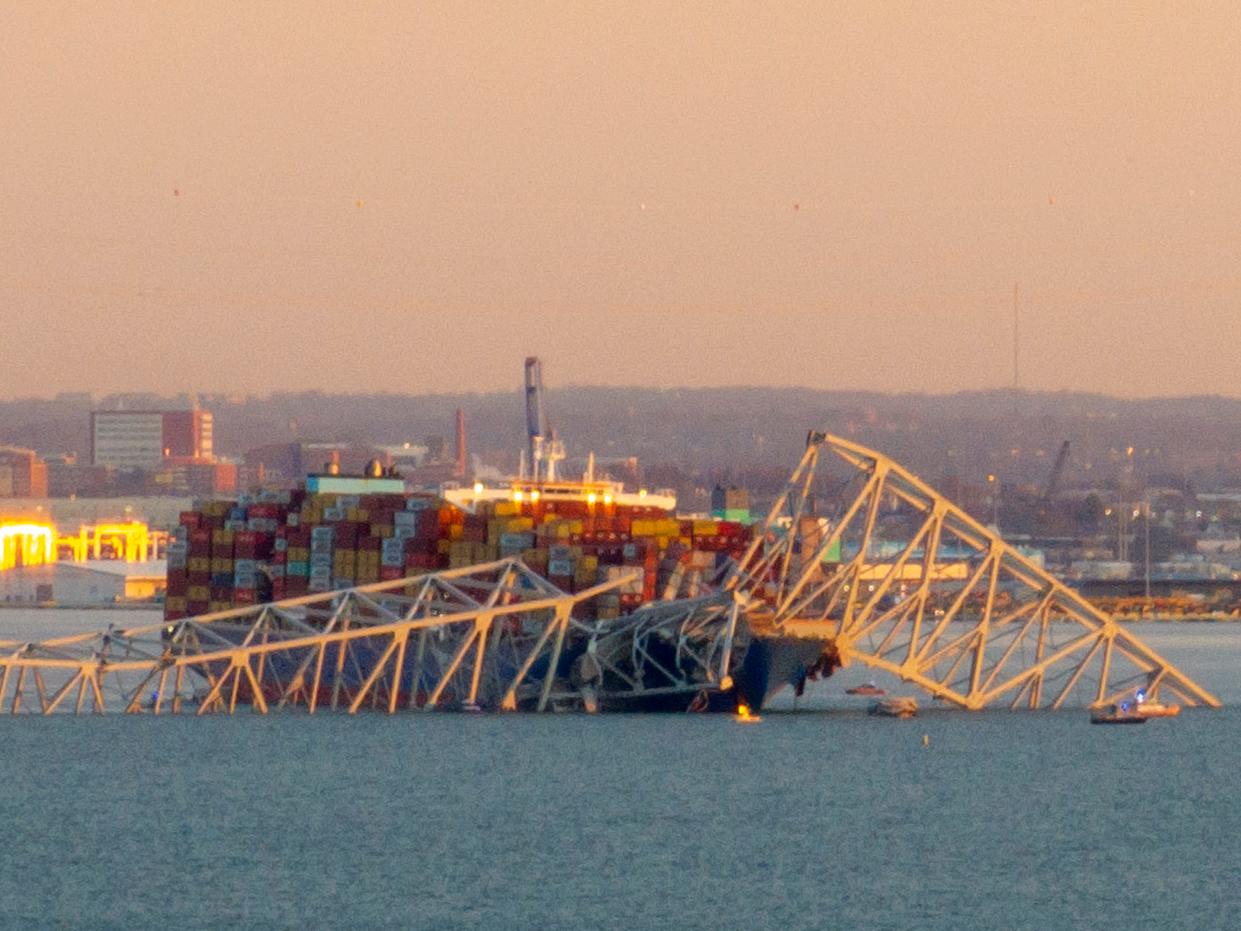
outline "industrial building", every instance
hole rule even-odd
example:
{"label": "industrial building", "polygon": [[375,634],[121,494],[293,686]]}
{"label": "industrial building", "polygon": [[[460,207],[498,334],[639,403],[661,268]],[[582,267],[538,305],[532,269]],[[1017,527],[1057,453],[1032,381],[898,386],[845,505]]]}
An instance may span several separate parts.
{"label": "industrial building", "polygon": [[48,467],[33,450],[15,447],[0,446],[0,498],[42,498],[48,495]]}
{"label": "industrial building", "polygon": [[110,466],[122,469],[150,469],[159,467],[167,460],[212,461],[214,456],[212,413],[195,408],[190,410],[168,411],[94,411],[91,415],[91,461],[94,466]]}
{"label": "industrial building", "polygon": [[54,603],[61,606],[84,607],[154,600],[166,591],[166,560],[129,563],[113,560],[92,560],[78,563],[61,562],[18,568],[0,574],[0,602],[8,604]]}

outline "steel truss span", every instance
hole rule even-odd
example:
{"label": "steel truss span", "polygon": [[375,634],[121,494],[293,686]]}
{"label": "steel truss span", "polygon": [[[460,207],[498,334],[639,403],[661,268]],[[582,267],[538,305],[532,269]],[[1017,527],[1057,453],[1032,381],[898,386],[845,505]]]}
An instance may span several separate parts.
{"label": "steel truss span", "polygon": [[520,710],[647,710],[730,709],[742,701],[756,706],[777,689],[854,661],[892,674],[953,705],[968,709],[1081,707],[1106,703],[1138,688],[1194,705],[1218,707],[1217,699],[1034,562],[888,457],[836,437],[812,432],[803,456],[743,556],[701,598],[651,603],[621,618],[594,620],[591,601],[634,580],[626,575],[575,594],[565,593],[516,558],[132,629],[112,629],[32,643],[0,641],[0,712],[182,714],[288,711]]}
{"label": "steel truss span", "polygon": [[1132,634],[999,536],[888,457],[838,437],[811,432],[804,455],[747,552],[732,569],[726,585],[762,608],[749,616],[753,627],[833,641],[840,663],[856,662],[888,672],[951,704],[973,710],[986,707],[1051,708],[1103,705],[1141,688],[1153,699],[1170,695],[1190,706],[1219,707],[1219,701]]}
{"label": "steel truss span", "polygon": [[381,711],[449,709],[536,710],[624,707],[635,695],[676,700],[683,709],[696,694],[727,677],[739,614],[733,595],[654,605],[615,621],[580,620],[578,607],[633,580],[627,575],[575,594],[564,593],[514,558],[476,566],[131,629],[114,629],[32,643],[0,642],[0,709],[6,712],[235,713],[239,708],[264,713],[275,709]]}

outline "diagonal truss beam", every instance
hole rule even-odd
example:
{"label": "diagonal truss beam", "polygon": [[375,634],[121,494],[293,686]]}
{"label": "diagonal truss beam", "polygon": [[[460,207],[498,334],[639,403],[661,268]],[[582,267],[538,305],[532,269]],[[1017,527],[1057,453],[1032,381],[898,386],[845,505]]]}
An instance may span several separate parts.
{"label": "diagonal truss beam", "polygon": [[[752,604],[762,605],[774,630],[794,625],[803,637],[814,631],[847,662],[856,661],[888,672],[962,708],[978,709],[1003,702],[1050,708],[1110,702],[1139,686],[1155,699],[1163,688],[1191,705],[1218,707],[1218,699],[1027,556],[892,459],[847,440],[822,433],[810,433],[807,448],[786,489],[725,584]],[[824,473],[843,464],[848,480],[842,486],[855,491],[840,500],[830,515],[817,515],[813,499],[828,482]]]}

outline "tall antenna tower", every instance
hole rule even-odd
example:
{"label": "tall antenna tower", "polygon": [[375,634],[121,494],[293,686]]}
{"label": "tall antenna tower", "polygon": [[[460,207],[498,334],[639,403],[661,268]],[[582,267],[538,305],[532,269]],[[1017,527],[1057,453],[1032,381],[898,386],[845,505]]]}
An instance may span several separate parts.
{"label": "tall antenna tower", "polygon": [[1013,391],[1020,391],[1019,370],[1019,299],[1018,282],[1014,282],[1013,293]]}

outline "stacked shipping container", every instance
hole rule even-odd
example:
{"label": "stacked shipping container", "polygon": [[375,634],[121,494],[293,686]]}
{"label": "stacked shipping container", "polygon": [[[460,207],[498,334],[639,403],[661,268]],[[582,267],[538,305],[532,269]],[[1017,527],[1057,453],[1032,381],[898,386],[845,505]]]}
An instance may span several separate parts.
{"label": "stacked shipping container", "polygon": [[581,500],[480,502],[475,513],[467,513],[435,497],[415,494],[322,494],[299,490],[244,496],[236,501],[210,501],[182,514],[174,543],[169,546],[166,618],[171,619],[385,580],[399,579],[443,568],[455,568],[515,556],[564,591],[580,591],[623,575],[637,576],[618,593],[603,596],[582,610],[597,610],[599,617],[613,617],[652,599],[696,595],[702,580],[731,555],[739,555],[749,541],[749,528],[738,521],[679,519],[661,508],[589,503]]}

